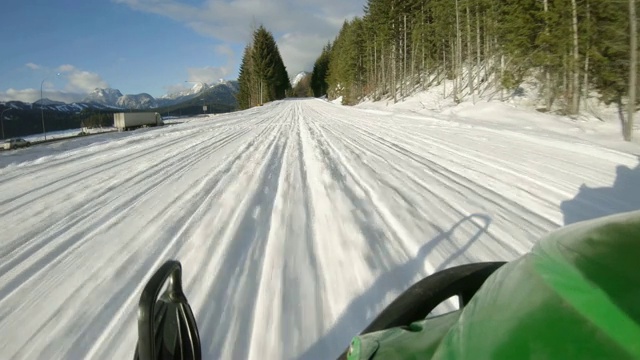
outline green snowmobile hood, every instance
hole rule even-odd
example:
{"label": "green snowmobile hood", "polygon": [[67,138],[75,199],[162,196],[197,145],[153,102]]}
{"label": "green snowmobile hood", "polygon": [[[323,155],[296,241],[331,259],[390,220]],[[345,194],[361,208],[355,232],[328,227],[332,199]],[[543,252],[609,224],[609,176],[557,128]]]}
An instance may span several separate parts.
{"label": "green snowmobile hood", "polygon": [[352,340],[348,359],[640,359],[640,211],[578,223],[561,229],[538,242],[529,253],[501,267],[488,278],[466,307],[445,315],[417,322],[406,328],[394,328],[358,336]]}

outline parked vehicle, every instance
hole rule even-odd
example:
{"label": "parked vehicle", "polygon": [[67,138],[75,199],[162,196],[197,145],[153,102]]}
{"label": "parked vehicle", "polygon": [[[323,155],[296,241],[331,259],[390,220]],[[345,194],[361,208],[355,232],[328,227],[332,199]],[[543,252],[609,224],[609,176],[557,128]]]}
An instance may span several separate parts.
{"label": "parked vehicle", "polygon": [[119,113],[114,113],[114,125],[119,131],[128,130],[141,127],[150,126],[160,126],[164,124],[162,118],[160,114],[156,112],[146,112],[126,113],[123,112]]}
{"label": "parked vehicle", "polygon": [[5,140],[2,144],[2,148],[5,150],[9,150],[24,147],[28,147],[32,144],[30,142],[25,140],[21,138],[17,138],[15,139],[11,139]]}

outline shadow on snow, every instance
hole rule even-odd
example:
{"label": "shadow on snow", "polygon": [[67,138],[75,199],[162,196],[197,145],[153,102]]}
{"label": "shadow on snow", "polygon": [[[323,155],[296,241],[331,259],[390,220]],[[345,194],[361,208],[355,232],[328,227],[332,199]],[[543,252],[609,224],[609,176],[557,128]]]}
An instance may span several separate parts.
{"label": "shadow on snow", "polygon": [[[438,268],[439,269],[454,261],[461,253],[487,232],[491,219],[488,215],[480,214],[473,214],[462,219],[452,226],[448,231],[444,231],[423,245],[415,258],[380,275],[372,285],[363,293],[351,301],[332,328],[302,354],[299,359],[335,358],[347,347],[353,337],[367,326],[382,309],[378,306],[383,303],[388,294],[393,293],[398,294],[411,286],[416,275],[423,274],[424,265],[427,258],[439,244],[450,239],[456,229],[467,221],[471,221],[478,229],[475,233],[460,250],[447,257]],[[478,222],[484,223],[479,227]]]}

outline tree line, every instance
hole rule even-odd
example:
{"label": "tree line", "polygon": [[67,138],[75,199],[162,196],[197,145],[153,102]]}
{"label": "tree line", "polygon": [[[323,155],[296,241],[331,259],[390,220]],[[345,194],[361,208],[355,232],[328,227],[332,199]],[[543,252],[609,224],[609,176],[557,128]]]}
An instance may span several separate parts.
{"label": "tree line", "polygon": [[443,95],[458,102],[467,97],[473,100],[493,89],[500,89],[502,99],[506,92],[515,89],[529,76],[534,76],[539,80],[545,111],[557,111],[567,114],[578,114],[582,101],[595,91],[606,104],[615,103],[619,106],[625,139],[630,140],[637,87],[636,56],[636,0],[369,0],[364,7],[364,16],[345,21],[335,40],[324,48],[314,64],[311,85],[315,96],[343,97],[343,103],[352,104],[367,96],[377,99],[387,97],[397,101],[416,89],[425,89],[449,79],[449,87],[443,86]]}
{"label": "tree line", "polygon": [[[113,126],[113,111],[102,111],[86,109],[80,112],[73,113],[58,111],[45,110],[44,115],[45,131],[50,132],[85,127]],[[12,109],[5,112],[2,121],[2,133],[5,139],[43,133],[42,120],[42,114],[40,109]],[[6,107],[0,106],[0,111],[7,109]]]}

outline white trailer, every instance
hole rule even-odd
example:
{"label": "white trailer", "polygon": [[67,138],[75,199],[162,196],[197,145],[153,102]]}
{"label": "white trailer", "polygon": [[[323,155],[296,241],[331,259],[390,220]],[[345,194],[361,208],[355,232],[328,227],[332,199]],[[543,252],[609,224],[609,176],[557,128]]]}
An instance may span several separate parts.
{"label": "white trailer", "polygon": [[119,113],[114,113],[114,126],[120,131],[146,126],[159,126],[163,125],[162,117],[159,113],[155,112],[132,112],[126,113],[123,112]]}

